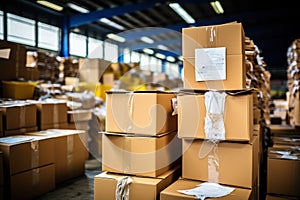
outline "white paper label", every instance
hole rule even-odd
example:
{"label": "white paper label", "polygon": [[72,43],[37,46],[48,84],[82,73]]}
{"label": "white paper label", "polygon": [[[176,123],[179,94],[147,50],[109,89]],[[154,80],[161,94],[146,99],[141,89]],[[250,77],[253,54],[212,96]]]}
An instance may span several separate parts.
{"label": "white paper label", "polygon": [[0,49],[0,58],[9,59],[10,55],[11,49]]}
{"label": "white paper label", "polygon": [[226,80],[226,48],[224,47],[220,47],[216,48],[207,48],[195,49],[195,69],[196,81],[200,81],[219,80]]}

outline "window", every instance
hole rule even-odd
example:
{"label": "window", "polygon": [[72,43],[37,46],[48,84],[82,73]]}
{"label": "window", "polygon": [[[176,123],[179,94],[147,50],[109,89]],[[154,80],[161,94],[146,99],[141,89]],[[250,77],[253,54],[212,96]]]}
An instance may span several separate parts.
{"label": "window", "polygon": [[103,56],[103,41],[92,38],[88,38],[88,58],[101,58],[102,60]]}
{"label": "window", "polygon": [[8,33],[7,34],[8,40],[14,42],[23,44],[28,45],[34,46],[35,44],[35,21],[33,20],[18,16],[8,13],[7,15],[8,19],[7,24],[7,29]]}
{"label": "window", "polygon": [[3,41],[4,37],[4,31],[3,22],[4,24],[3,18],[4,20],[3,15],[3,11],[0,11],[0,39],[2,39]]}
{"label": "window", "polygon": [[114,44],[107,42],[105,42],[104,45],[104,59],[111,62],[118,62],[118,46]]}
{"label": "window", "polygon": [[140,61],[140,54],[137,52],[133,51],[131,54],[131,62],[134,63],[139,63]]}
{"label": "window", "polygon": [[86,51],[86,36],[74,33],[70,33],[70,54],[73,55],[84,57],[86,57],[87,52]]}
{"label": "window", "polygon": [[150,71],[155,72],[161,72],[162,70],[162,62],[161,60],[156,58],[156,57],[151,56],[150,58],[149,69]]}
{"label": "window", "polygon": [[130,49],[129,48],[125,48],[123,52],[124,59],[124,63],[130,63],[131,59],[130,53]]}
{"label": "window", "polygon": [[39,47],[52,50],[57,51],[59,50],[60,42],[60,29],[57,27],[46,24],[39,22],[38,23],[38,47]]}
{"label": "window", "polygon": [[141,54],[140,69],[142,70],[149,71],[149,56],[145,54]]}
{"label": "window", "polygon": [[179,77],[179,68],[178,64],[177,64],[166,62],[166,74],[167,74],[171,77]]}

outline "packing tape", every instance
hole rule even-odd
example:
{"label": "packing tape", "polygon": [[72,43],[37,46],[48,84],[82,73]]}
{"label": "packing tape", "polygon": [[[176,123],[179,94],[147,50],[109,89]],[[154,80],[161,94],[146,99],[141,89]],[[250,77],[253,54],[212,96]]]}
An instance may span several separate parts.
{"label": "packing tape", "polygon": [[59,121],[58,120],[59,114],[58,105],[56,104],[54,104],[53,109],[53,123],[58,123]]}
{"label": "packing tape", "polygon": [[70,167],[72,167],[73,156],[74,152],[74,135],[68,135],[67,138],[67,166],[70,170]]}
{"label": "packing tape", "polygon": [[26,109],[25,105],[21,105],[23,106],[19,106],[20,110],[20,127],[19,128],[25,127],[25,123],[26,113]]}
{"label": "packing tape", "polygon": [[178,113],[178,107],[177,96],[176,98],[172,98],[171,100],[173,112],[172,111],[172,116],[179,114]]}
{"label": "packing tape", "polygon": [[128,104],[129,120],[130,121],[128,126],[126,128],[126,133],[130,133],[133,128],[133,120],[134,104],[134,92],[130,92],[128,93],[129,97]]}
{"label": "packing tape", "polygon": [[37,191],[39,187],[40,179],[40,172],[39,168],[35,168],[37,169],[33,169],[32,172],[32,186],[34,193],[37,193]]}
{"label": "packing tape", "polygon": [[206,27],[206,33],[207,39],[209,46],[209,47],[213,47],[216,41],[217,30],[215,26],[210,26]]}
{"label": "packing tape", "polygon": [[131,156],[134,154],[131,154],[131,141],[129,137],[128,139],[125,135],[124,137],[125,137],[123,149],[122,148],[123,156],[123,172],[126,173],[130,173],[131,169]]}
{"label": "packing tape", "polygon": [[132,178],[128,176],[124,176],[122,177],[118,179],[117,178],[116,194],[115,192],[116,198],[116,200],[129,200],[129,196],[130,188],[129,186],[132,182]]}
{"label": "packing tape", "polygon": [[31,141],[31,168],[35,168],[39,166],[39,141],[37,140],[33,141]]}

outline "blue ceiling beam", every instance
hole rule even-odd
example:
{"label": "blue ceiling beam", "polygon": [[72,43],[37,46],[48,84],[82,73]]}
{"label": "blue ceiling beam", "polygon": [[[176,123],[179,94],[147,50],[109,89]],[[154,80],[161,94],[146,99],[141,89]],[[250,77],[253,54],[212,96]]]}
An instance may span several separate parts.
{"label": "blue ceiling beam", "polygon": [[115,7],[99,10],[87,13],[78,14],[70,17],[70,28],[72,28],[91,23],[98,20],[102,18],[108,18],[110,17],[122,15],[126,13],[130,13],[154,7],[158,2],[156,1],[147,1],[139,3],[138,3]]}

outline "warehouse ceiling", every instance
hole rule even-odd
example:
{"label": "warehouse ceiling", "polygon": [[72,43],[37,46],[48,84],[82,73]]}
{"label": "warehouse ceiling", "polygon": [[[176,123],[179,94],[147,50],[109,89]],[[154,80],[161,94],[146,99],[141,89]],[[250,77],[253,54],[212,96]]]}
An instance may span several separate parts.
{"label": "warehouse ceiling", "polygon": [[[300,30],[298,9],[294,1],[288,0],[284,1],[252,0],[220,0],[225,12],[222,14],[216,14],[210,4],[210,0],[179,0],[171,2],[177,2],[197,21],[193,24],[188,24],[176,13],[169,6],[170,1],[117,0],[74,0],[70,1],[64,0],[48,0],[63,7],[62,12],[55,11],[36,3],[36,0],[6,0],[6,3],[2,4],[2,8],[10,12],[40,20],[52,24],[60,26],[64,16],[69,16],[69,24],[72,31],[80,32],[90,36],[105,39],[108,33],[115,33],[125,38],[126,42],[118,44],[121,46],[128,47],[132,49],[137,50],[149,47],[168,55],[181,55],[181,29],[185,27],[194,26],[211,25],[235,21],[242,22],[246,36],[250,37],[262,52],[268,67],[272,74],[273,78],[286,78],[286,52],[293,40],[300,37]],[[88,13],[82,13],[70,8],[69,2],[75,4],[88,10]],[[106,18],[115,23],[122,27],[115,28],[100,21],[101,18]],[[144,42],[139,38],[146,36],[152,39],[155,43],[149,44]],[[164,45],[158,47],[159,44]]]}

